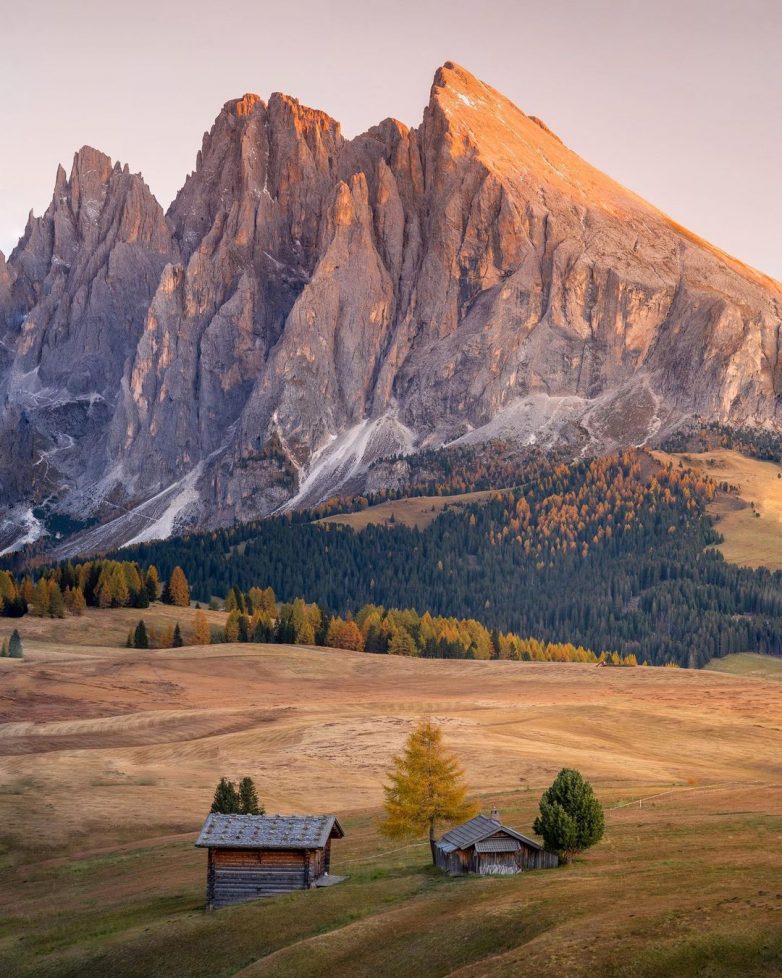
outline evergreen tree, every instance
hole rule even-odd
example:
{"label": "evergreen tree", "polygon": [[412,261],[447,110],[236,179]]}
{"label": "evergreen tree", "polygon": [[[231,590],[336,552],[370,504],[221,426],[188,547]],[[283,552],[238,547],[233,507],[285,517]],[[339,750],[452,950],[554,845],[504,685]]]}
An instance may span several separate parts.
{"label": "evergreen tree", "polygon": [[0,647],[0,657],[7,657],[8,654],[7,643],[4,638]]}
{"label": "evergreen tree", "polygon": [[594,794],[591,784],[585,780],[578,771],[571,769],[562,769],[549,789],[545,791],[540,800],[540,814],[533,826],[535,833],[543,837],[546,848],[558,853],[563,862],[567,862],[575,855],[597,843],[604,835],[604,816],[602,807]]}
{"label": "evergreen tree", "polygon": [[380,824],[380,830],[390,838],[409,838],[419,836],[428,831],[430,845],[434,842],[436,829],[440,823],[452,823],[464,820],[474,814],[475,808],[467,799],[467,792],[463,773],[456,759],[444,749],[440,727],[424,720],[409,735],[403,753],[393,759],[393,765],[385,788],[385,817]]}
{"label": "evergreen tree", "polygon": [[211,808],[211,812],[225,814],[238,814],[240,811],[239,796],[235,786],[231,781],[222,776],[216,788]]}
{"label": "evergreen tree", "polygon": [[144,587],[149,603],[157,601],[160,595],[160,586],[159,575],[156,567],[152,564],[147,569],[144,580]]}
{"label": "evergreen tree", "polygon": [[190,603],[190,589],[185,575],[180,566],[175,566],[172,572],[165,590],[164,597],[165,602],[172,605],[182,607],[188,607]]}
{"label": "evergreen tree", "polygon": [[8,656],[11,658],[23,658],[23,647],[21,637],[17,629],[14,629],[10,637],[8,645]]}
{"label": "evergreen tree", "polygon": [[134,629],[130,628],[128,633],[126,643],[127,648],[134,648]]}
{"label": "evergreen tree", "polygon": [[184,643],[179,622],[177,622],[174,629],[172,643],[172,648],[178,648],[183,647]]}
{"label": "evergreen tree", "polygon": [[136,649],[149,649],[149,638],[144,621],[140,619],[136,627],[134,633],[133,644]]}
{"label": "evergreen tree", "polygon": [[238,792],[240,814],[257,815],[263,815],[265,812],[264,808],[260,805],[254,781],[250,777],[246,776],[240,781]]}

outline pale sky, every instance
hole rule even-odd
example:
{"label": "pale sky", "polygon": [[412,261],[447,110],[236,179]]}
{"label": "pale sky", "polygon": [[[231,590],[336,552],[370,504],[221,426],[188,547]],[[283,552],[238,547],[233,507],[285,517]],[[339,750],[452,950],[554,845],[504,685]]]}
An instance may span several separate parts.
{"label": "pale sky", "polygon": [[29,208],[40,214],[49,202],[59,161],[69,170],[74,151],[86,142],[139,171],[166,208],[193,165],[203,135],[225,101],[251,90],[263,97],[280,90],[336,117],[349,137],[391,115],[410,125],[419,124],[435,69],[447,59],[456,61],[546,123],[576,152],[701,236],[757,268],[782,280],[782,2],[775,0],[397,0],[378,3],[371,0],[232,0],[138,0],[120,5],[98,0],[0,0],[0,87],[0,248],[8,254],[24,228]]}

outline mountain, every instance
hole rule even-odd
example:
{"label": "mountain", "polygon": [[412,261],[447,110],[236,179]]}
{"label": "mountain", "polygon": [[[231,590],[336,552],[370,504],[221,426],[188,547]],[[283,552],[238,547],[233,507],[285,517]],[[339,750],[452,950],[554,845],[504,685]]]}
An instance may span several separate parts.
{"label": "mountain", "polygon": [[48,530],[73,533],[55,552],[61,555],[161,537],[185,528],[222,525],[316,502],[339,490],[361,488],[372,459],[453,442],[479,443],[493,438],[558,447],[574,457],[647,442],[696,415],[725,423],[780,428],[782,287],[705,243],[580,159],[540,122],[450,61],[437,71],[421,127],[412,130],[391,119],[348,141],[335,120],[284,95],[246,96],[225,105],[199,151],[195,168],[165,215],[141,178],[88,147],[76,154],[70,176],[59,168],[52,202],[43,217],[33,218],[9,260],[0,259],[0,496],[5,506],[0,547],[15,548]]}

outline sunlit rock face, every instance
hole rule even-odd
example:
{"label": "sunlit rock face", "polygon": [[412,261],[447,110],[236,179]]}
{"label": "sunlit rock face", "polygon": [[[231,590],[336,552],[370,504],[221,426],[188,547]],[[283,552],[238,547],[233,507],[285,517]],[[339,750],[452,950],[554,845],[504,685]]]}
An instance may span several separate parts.
{"label": "sunlit rock face", "polygon": [[780,426],[782,287],[699,240],[574,155],[545,125],[454,64],[438,70],[421,126],[412,130],[390,119],[352,140],[344,140],[338,122],[283,95],[246,96],[225,105],[199,151],[195,168],[165,215],[141,179],[89,147],[77,153],[70,176],[58,170],[52,202],[42,218],[34,218],[8,261],[0,257],[0,381],[3,397],[0,492],[11,521],[0,532],[0,549],[32,530],[26,507],[40,501],[80,519],[90,515],[109,525],[70,547],[111,545],[139,537],[267,515],[283,506],[311,504],[338,490],[360,486],[372,459],[463,438],[476,443],[495,436],[557,446],[577,455],[645,442],[692,414],[740,424]]}

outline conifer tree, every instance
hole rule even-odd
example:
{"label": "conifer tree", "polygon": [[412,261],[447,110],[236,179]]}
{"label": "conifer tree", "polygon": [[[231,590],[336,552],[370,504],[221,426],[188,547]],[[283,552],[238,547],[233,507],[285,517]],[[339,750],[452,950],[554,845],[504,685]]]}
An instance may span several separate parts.
{"label": "conifer tree", "polygon": [[239,639],[239,626],[240,616],[238,611],[234,610],[229,614],[225,624],[223,638],[226,643],[236,643]]}
{"label": "conifer tree", "polygon": [[55,580],[50,580],[48,585],[49,595],[49,616],[53,618],[65,618],[65,605],[63,595],[58,584]]}
{"label": "conifer tree", "polygon": [[86,608],[86,601],[83,591],[78,587],[74,587],[71,592],[71,613],[77,616],[81,616]]}
{"label": "conifer tree", "polygon": [[126,648],[134,648],[134,628],[129,629],[129,630],[126,642]]}
{"label": "conifer tree", "polygon": [[443,747],[441,728],[428,721],[423,721],[411,732],[401,755],[396,756],[385,787],[385,818],[380,821],[380,830],[390,838],[398,839],[416,837],[428,832],[429,842],[433,844],[437,827],[442,823],[453,823],[469,818],[476,810],[468,800],[463,772],[455,758]]}
{"label": "conifer tree", "polygon": [[194,613],[191,641],[191,645],[209,645],[211,641],[211,632],[208,620],[204,611],[199,609]]}
{"label": "conifer tree", "polygon": [[179,621],[177,622],[174,629],[172,641],[172,648],[178,648],[183,647],[184,644]]}
{"label": "conifer tree", "polygon": [[169,604],[181,607],[188,607],[190,603],[190,589],[185,575],[181,567],[176,566],[173,570],[165,590],[164,601]]}
{"label": "conifer tree", "polygon": [[173,641],[174,629],[170,624],[165,628],[161,634],[158,647],[163,648],[171,648],[173,645]]}
{"label": "conifer tree", "polygon": [[32,581],[30,577],[26,576],[23,580],[20,587],[20,591],[23,598],[28,605],[32,605],[34,596],[34,591],[35,589]]}
{"label": "conifer tree", "polygon": [[240,810],[239,803],[239,797],[235,785],[229,780],[224,777],[222,777],[217,785],[211,807],[211,812],[225,814],[238,814]]}
{"label": "conifer tree", "polygon": [[0,657],[7,657],[8,653],[7,647],[7,643],[4,638],[0,647]]}
{"label": "conifer tree", "polygon": [[160,593],[160,584],[158,571],[155,565],[150,565],[147,569],[144,581],[144,586],[150,603],[158,600]]}
{"label": "conifer tree", "polygon": [[10,637],[8,645],[8,656],[11,658],[23,658],[23,647],[20,635],[17,629],[14,629]]}
{"label": "conifer tree", "polygon": [[239,810],[241,814],[256,815],[262,815],[266,812],[259,802],[256,788],[252,778],[245,776],[240,782],[238,791],[239,803]]}
{"label": "conifer tree", "polygon": [[50,595],[48,581],[44,578],[39,578],[34,588],[31,604],[32,612],[35,616],[42,617],[47,617],[49,613]]}
{"label": "conifer tree", "polygon": [[545,791],[540,800],[540,813],[533,826],[535,833],[543,837],[546,848],[558,854],[563,862],[567,862],[575,855],[592,846],[602,838],[604,831],[604,816],[602,807],[594,794],[592,787],[576,769],[562,769],[549,789]]}
{"label": "conifer tree", "polygon": [[144,621],[140,619],[135,629],[133,644],[136,649],[149,649],[149,638]]}

